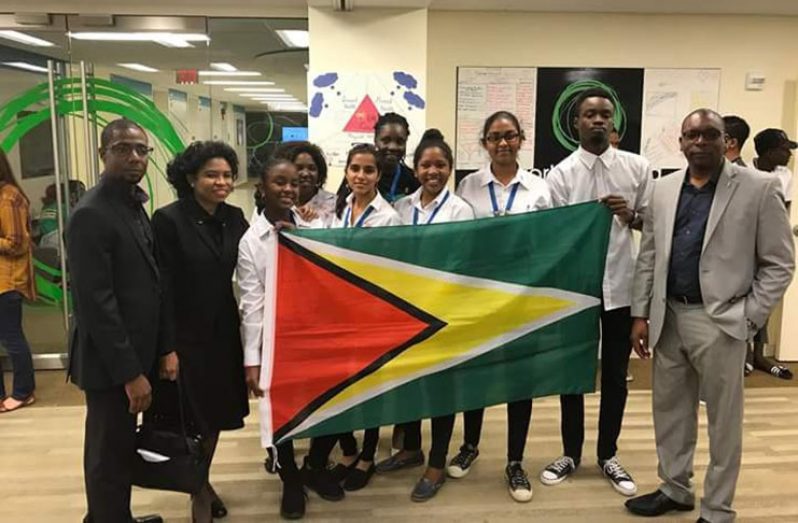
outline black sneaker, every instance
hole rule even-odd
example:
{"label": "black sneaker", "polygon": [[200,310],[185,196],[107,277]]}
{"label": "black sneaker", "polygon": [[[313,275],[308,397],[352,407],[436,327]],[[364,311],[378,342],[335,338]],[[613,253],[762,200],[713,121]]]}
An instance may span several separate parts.
{"label": "black sneaker", "polygon": [[321,498],[330,501],[338,501],[343,499],[345,495],[343,488],[335,481],[327,468],[319,469],[311,469],[308,465],[306,456],[304,464],[301,470],[302,479],[305,486],[317,493]]}
{"label": "black sneaker", "polygon": [[280,511],[281,516],[285,519],[300,519],[304,517],[306,505],[306,494],[302,485],[300,482],[291,481],[283,484],[283,491],[281,500]]}
{"label": "black sneaker", "polygon": [[625,496],[634,496],[637,492],[637,486],[632,478],[621,465],[617,457],[614,457],[599,463],[599,466],[602,470],[604,475],[618,492]]}
{"label": "black sneaker", "polygon": [[561,456],[545,468],[540,474],[539,478],[542,483],[550,486],[559,484],[577,469],[578,465],[573,459],[567,456]]}
{"label": "black sneaker", "polygon": [[448,476],[455,479],[459,479],[464,477],[468,474],[473,463],[475,462],[479,455],[479,450],[469,444],[465,444],[460,449],[459,453],[453,458],[451,460],[447,468],[447,472]]}
{"label": "black sneaker", "polygon": [[508,489],[511,496],[515,501],[524,503],[531,501],[533,494],[533,490],[526,473],[523,469],[520,462],[512,462],[505,468],[505,474],[508,485]]}
{"label": "black sneaker", "polygon": [[782,365],[775,365],[771,368],[770,373],[775,377],[787,380],[793,380],[793,374],[790,369]]}

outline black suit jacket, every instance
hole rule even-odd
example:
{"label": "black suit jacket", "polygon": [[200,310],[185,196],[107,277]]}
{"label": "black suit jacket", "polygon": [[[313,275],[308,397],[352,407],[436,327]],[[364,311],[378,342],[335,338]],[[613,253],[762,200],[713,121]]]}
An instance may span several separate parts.
{"label": "black suit jacket", "polygon": [[233,291],[232,278],[237,262],[239,241],[249,226],[240,208],[222,203],[215,214],[218,238],[213,238],[212,225],[205,222],[211,218],[191,196],[180,199],[156,211],[152,221],[157,243],[158,262],[162,277],[164,296],[164,341],[170,349],[182,346],[221,342],[218,338],[218,325],[222,319],[231,321],[236,327],[234,335],[227,342],[241,353],[237,303]]}
{"label": "black suit jacket", "polygon": [[[67,229],[66,238],[74,313],[70,345],[69,375],[74,383],[84,390],[100,390],[122,385],[141,374],[148,375],[153,371],[158,357],[165,349],[160,342],[160,321],[161,295],[159,271],[155,259],[149,222],[140,203],[134,200],[130,185],[104,176],[99,184],[85,194],[72,213]],[[141,220],[135,220],[138,212]]]}

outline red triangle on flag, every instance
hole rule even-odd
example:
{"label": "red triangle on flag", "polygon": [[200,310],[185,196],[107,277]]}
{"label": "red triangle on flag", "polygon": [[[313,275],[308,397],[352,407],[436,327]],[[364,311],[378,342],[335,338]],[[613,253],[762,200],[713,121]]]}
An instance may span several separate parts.
{"label": "red triangle on flag", "polygon": [[[278,250],[279,278],[277,284],[275,342],[270,391],[274,435],[284,435],[343,387],[374,371],[406,348],[437,331],[443,324],[385,291],[364,281],[327,261],[312,254],[303,256],[299,251],[303,248],[281,237]],[[313,288],[312,294],[304,291],[309,287]]]}
{"label": "red triangle on flag", "polygon": [[372,133],[379,117],[379,112],[370,97],[366,95],[361,102],[355,111],[344,128],[344,132]]}

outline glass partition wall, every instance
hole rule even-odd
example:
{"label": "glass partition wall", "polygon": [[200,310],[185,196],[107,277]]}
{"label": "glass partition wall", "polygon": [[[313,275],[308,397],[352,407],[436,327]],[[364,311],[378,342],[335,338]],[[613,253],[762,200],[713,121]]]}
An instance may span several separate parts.
{"label": "glass partition wall", "polygon": [[307,19],[258,19],[187,17],[36,15],[0,15],[0,144],[31,203],[34,238],[34,268],[38,299],[24,306],[23,322],[37,368],[62,368],[65,364],[71,308],[69,296],[68,261],[63,254],[63,232],[71,210],[85,192],[96,184],[103,169],[98,152],[99,131],[109,121],[123,116],[145,127],[155,150],[142,188],[150,194],[149,212],[174,200],[174,195],[164,176],[167,162],[193,140],[222,140],[235,148],[241,161],[240,177],[230,202],[243,207],[246,215],[252,210],[253,188],[258,162],[269,156],[278,142],[303,136],[306,126]]}

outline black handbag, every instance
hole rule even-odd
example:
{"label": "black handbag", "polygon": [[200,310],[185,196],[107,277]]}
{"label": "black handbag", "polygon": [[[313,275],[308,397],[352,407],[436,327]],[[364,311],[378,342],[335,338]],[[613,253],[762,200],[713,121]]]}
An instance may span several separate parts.
{"label": "black handbag", "polygon": [[183,402],[183,391],[178,377],[179,431],[159,427],[158,423],[145,421],[138,429],[135,458],[132,477],[132,484],[143,488],[197,494],[208,481],[210,464],[202,443],[202,437],[187,434]]}

